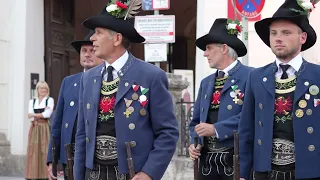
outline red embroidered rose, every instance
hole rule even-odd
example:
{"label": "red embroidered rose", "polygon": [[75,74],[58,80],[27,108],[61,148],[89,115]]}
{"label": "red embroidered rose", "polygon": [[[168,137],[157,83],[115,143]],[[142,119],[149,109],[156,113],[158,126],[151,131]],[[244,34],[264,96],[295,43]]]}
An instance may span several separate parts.
{"label": "red embroidered rose", "polygon": [[212,102],[211,103],[215,105],[221,104],[220,103],[220,94],[222,94],[218,91],[215,91],[212,96]]}
{"label": "red embroidered rose", "polygon": [[236,25],[236,28],[239,33],[241,32],[241,27],[238,25]]}
{"label": "red embroidered rose", "polygon": [[275,101],[275,114],[282,114],[287,115],[289,112],[286,111],[290,111],[292,107],[292,101],[290,97],[289,96],[286,100],[284,97],[278,97]]}
{"label": "red embroidered rose", "polygon": [[122,9],[127,9],[128,8],[127,5],[124,4],[118,1],[116,2],[115,2],[118,7]]}
{"label": "red embroidered rose", "polygon": [[114,97],[110,98],[108,97],[103,97],[105,98],[101,98],[100,103],[100,105],[99,109],[105,113],[109,112],[112,108],[114,108],[115,103],[115,99]]}

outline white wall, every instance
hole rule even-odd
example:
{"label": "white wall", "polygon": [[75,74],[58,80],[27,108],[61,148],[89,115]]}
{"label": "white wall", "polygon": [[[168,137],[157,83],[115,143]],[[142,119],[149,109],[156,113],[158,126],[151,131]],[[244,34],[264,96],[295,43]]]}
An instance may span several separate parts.
{"label": "white wall", "polygon": [[[228,1],[222,1],[219,4],[214,1],[210,0],[198,0],[197,23],[197,38],[201,37],[209,31],[213,23],[216,18],[223,18],[227,17],[227,9]],[[249,66],[260,67],[274,61],[274,56],[270,48],[265,45],[256,33],[254,27],[254,22],[249,22],[248,29],[249,33],[248,56],[248,60]],[[196,90],[195,95],[197,96],[200,83],[203,78],[207,76],[211,73],[215,72],[215,70],[209,68],[206,58],[203,57],[203,51],[197,48],[196,55],[196,75],[195,86]],[[265,1],[265,5],[263,10],[261,14],[261,19],[271,17],[284,1],[284,0],[269,0]],[[311,62],[320,63],[320,54],[315,51],[320,48],[320,43],[318,40],[317,43],[311,48],[303,53],[303,55],[307,60]],[[320,20],[316,18],[320,16],[320,9],[315,9],[312,13],[310,17],[310,23],[316,31],[320,38],[320,23],[316,23]],[[320,6],[320,2],[319,4],[316,6]]]}
{"label": "white wall", "polygon": [[8,139],[11,143],[11,154],[26,154],[28,132],[30,123],[27,117],[27,110],[30,97],[30,73],[32,72],[40,74],[40,79],[44,79],[44,9],[43,0],[12,0],[10,1],[0,1],[0,20],[5,25],[0,27],[0,100],[1,109],[0,107],[0,132],[6,133]]}

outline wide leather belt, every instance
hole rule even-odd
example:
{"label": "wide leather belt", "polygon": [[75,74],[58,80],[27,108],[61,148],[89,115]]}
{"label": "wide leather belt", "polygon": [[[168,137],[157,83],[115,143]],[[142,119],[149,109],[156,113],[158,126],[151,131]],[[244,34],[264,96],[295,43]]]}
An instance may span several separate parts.
{"label": "wide leather belt", "polygon": [[286,165],[291,164],[295,162],[295,148],[294,143],[288,140],[281,139],[277,138],[276,138],[274,139],[273,140],[272,159],[272,163],[276,165]]}
{"label": "wide leather belt", "polygon": [[215,153],[220,152],[224,152],[230,149],[232,149],[232,147],[225,147],[221,146],[221,145],[217,140],[216,138],[212,136],[213,137],[207,137],[207,146],[208,152],[212,152]]}
{"label": "wide leather belt", "polygon": [[110,160],[117,159],[117,151],[116,138],[111,136],[103,135],[96,137],[95,154],[96,157],[101,160]]}

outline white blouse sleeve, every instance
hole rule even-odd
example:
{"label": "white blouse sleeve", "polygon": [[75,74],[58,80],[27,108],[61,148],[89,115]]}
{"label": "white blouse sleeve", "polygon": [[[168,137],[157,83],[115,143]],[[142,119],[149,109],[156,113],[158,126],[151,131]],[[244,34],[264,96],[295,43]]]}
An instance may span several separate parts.
{"label": "white blouse sleeve", "polygon": [[48,104],[45,110],[42,114],[44,118],[50,118],[52,113],[53,113],[54,105],[54,99],[51,97],[47,97],[49,98],[48,100]]}
{"label": "white blouse sleeve", "polygon": [[[29,102],[28,111],[28,113],[33,114],[34,113],[33,106],[33,100],[32,98]],[[33,120],[35,119],[33,117],[28,120],[34,121]]]}

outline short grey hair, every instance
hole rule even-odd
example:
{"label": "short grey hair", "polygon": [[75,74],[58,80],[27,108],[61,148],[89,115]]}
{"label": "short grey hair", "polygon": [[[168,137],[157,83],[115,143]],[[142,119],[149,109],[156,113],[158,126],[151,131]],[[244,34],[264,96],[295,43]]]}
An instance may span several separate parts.
{"label": "short grey hair", "polygon": [[[130,42],[126,37],[122,36],[123,37],[122,40],[122,45],[123,45],[125,49],[129,49],[131,47],[131,43]],[[109,39],[111,40],[112,39],[112,35],[113,36],[118,32],[116,32],[112,30],[108,29],[108,31],[110,35]]]}
{"label": "short grey hair", "polygon": [[[228,56],[229,56],[235,59],[235,60],[238,59],[238,54],[237,53],[233,48],[228,45],[227,44],[228,48]],[[219,47],[222,47],[222,44],[215,44]]]}

